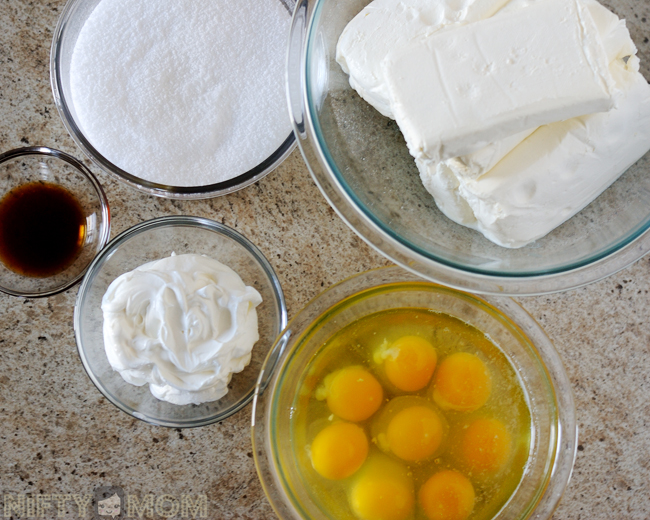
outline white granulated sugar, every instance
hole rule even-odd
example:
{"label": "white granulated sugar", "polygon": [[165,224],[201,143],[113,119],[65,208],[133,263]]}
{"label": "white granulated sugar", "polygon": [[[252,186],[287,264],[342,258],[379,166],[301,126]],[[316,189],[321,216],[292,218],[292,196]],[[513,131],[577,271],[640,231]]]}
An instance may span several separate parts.
{"label": "white granulated sugar", "polygon": [[70,76],[72,102],[84,135],[103,156],[130,174],[150,181],[176,186],[199,186],[225,181],[250,170],[272,154],[292,132],[284,93],[286,44],[290,25],[290,15],[279,0],[240,0],[234,3],[224,0],[101,0],[82,28],[72,56]]}

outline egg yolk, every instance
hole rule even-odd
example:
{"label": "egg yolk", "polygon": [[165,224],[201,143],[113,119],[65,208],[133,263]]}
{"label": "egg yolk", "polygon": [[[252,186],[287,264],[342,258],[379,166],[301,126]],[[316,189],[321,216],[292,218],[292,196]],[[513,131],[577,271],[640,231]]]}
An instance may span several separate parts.
{"label": "egg yolk", "polygon": [[461,443],[462,454],[465,462],[472,470],[479,472],[496,472],[504,466],[510,456],[511,448],[511,436],[502,422],[495,419],[478,419],[467,428]]}
{"label": "egg yolk", "polygon": [[387,427],[386,436],[390,450],[397,456],[407,461],[418,461],[430,457],[439,447],[443,438],[443,426],[440,418],[436,412],[427,406],[413,406],[403,410],[395,415]]}
{"label": "egg yolk", "polygon": [[325,385],[327,389],[327,404],[332,413],[345,420],[357,422],[365,420],[375,413],[383,402],[383,390],[376,378],[361,366],[350,366],[337,371],[326,378]]}
{"label": "egg yolk", "polygon": [[483,361],[471,353],[459,352],[449,356],[441,362],[435,377],[433,396],[435,402],[444,410],[451,410],[467,412],[473,411],[484,405],[490,396],[492,384],[490,374]]}
{"label": "egg yolk", "polygon": [[359,476],[350,493],[350,505],[355,515],[362,520],[404,520],[410,517],[413,511],[415,500],[412,481],[402,473],[399,465],[395,466],[384,462],[374,465],[369,462],[370,468]]}
{"label": "egg yolk", "polygon": [[419,501],[426,515],[429,520],[465,520],[471,513],[474,507],[475,499],[475,493],[471,482],[459,472],[452,470],[446,470],[435,474],[423,485],[419,492]]}
{"label": "egg yolk", "polygon": [[311,446],[311,458],[314,469],[322,476],[328,479],[337,480],[347,478],[356,472],[363,465],[368,453],[368,443],[366,435],[362,428],[355,424],[340,422],[328,426],[319,432],[314,439]]}
{"label": "egg yolk", "polygon": [[384,367],[387,378],[394,385],[402,391],[416,391],[425,387],[430,381],[435,369],[437,360],[437,353],[432,344],[426,340],[417,336],[404,336],[393,343],[382,356],[385,360]]}

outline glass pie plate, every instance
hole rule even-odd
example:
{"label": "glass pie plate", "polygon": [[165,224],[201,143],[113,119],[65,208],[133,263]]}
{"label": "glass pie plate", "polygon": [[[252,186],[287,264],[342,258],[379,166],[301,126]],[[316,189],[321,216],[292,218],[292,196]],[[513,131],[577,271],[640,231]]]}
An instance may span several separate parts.
{"label": "glass pie plate", "polygon": [[[478,293],[523,295],[547,293],[575,288],[606,277],[638,260],[650,250],[650,152],[631,167],[595,201],[548,235],[521,249],[507,249],[494,244],[475,231],[457,224],[443,215],[421,182],[414,162],[395,122],[379,114],[350,87],[347,76],[335,60],[336,43],[346,24],[367,4],[369,0],[300,0],[294,13],[289,53],[288,90],[290,108],[299,145],[315,181],[326,198],[348,225],[367,242],[392,261],[430,280]],[[614,0],[606,5],[624,19],[638,48],[642,74],[650,78],[650,47],[640,18],[645,0]]]}

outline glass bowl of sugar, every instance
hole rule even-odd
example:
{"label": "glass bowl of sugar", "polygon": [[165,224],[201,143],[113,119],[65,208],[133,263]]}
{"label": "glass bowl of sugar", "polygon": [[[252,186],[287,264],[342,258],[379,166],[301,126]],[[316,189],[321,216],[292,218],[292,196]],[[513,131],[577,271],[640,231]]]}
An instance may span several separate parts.
{"label": "glass bowl of sugar", "polygon": [[278,166],[296,146],[287,110],[285,96],[285,51],[291,16],[289,9],[282,0],[245,0],[236,7],[223,1],[197,0],[192,2],[127,0],[68,0],[54,33],[50,62],[51,82],[56,106],[69,133],[86,155],[105,171],[138,190],[157,196],[181,199],[209,198],[237,191],[262,178]]}
{"label": "glass bowl of sugar", "polygon": [[[605,6],[594,0],[567,2],[548,0],[425,1],[421,0],[301,0],[297,5],[290,40],[288,85],[291,110],[299,146],[315,180],[325,197],[352,229],[376,249],[396,263],[432,281],[477,293],[525,295],[567,290],[602,279],[635,262],[650,250],[650,151],[650,49],[645,22],[646,0],[611,0]],[[423,171],[417,164],[399,127],[400,113],[383,114],[378,98],[388,91],[388,103],[399,85],[400,65],[410,62],[406,50],[421,50],[415,37],[427,35],[426,44],[458,51],[445,80],[453,81],[461,57],[481,58],[483,48],[469,51],[450,41],[458,27],[442,29],[473,13],[480,19],[482,8],[493,8],[503,24],[527,10],[558,2],[560,6],[582,5],[595,21],[620,92],[627,93],[618,109],[596,114],[593,121],[610,118],[610,125],[587,123],[592,114],[543,125],[478,179]],[[470,227],[501,222],[523,229],[536,228],[543,218],[555,219],[558,227],[522,247],[501,247]],[[499,37],[479,39],[466,34],[471,28],[495,26],[488,18],[458,26],[468,28],[457,41],[500,44],[512,31],[499,31]],[[526,34],[510,47],[524,54],[535,38]],[[414,67],[412,79],[437,77],[422,67]],[[594,196],[573,206],[565,202],[584,192]],[[378,80],[391,63],[393,75],[382,83]],[[350,49],[365,38],[369,43],[355,54]],[[377,64],[364,75],[358,64]],[[347,55],[339,53],[342,40],[349,44]],[[467,97],[481,93],[467,87]],[[531,32],[542,26],[532,21]],[[464,206],[472,209],[466,215],[460,211]],[[507,57],[498,63],[518,62]],[[413,46],[400,48],[406,39]],[[419,114],[410,112],[412,123]],[[507,213],[514,207],[521,213]],[[634,153],[625,153],[634,144]],[[558,157],[566,162],[551,162]]]}

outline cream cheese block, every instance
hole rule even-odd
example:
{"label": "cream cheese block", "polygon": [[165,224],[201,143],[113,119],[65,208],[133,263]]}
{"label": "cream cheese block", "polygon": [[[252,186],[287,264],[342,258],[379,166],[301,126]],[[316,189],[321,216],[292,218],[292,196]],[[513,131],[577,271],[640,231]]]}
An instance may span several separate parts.
{"label": "cream cheese block", "polygon": [[608,68],[608,60],[594,21],[585,6],[577,0],[540,0],[529,6],[503,13],[481,21],[440,31],[390,52],[382,62],[393,113],[413,157],[438,161],[474,152],[492,142],[541,125],[610,109],[613,105],[614,83]]}
{"label": "cream cheese block", "polygon": [[390,103],[388,90],[381,64],[388,53],[407,44],[413,40],[451,25],[478,21],[492,16],[507,4],[509,0],[456,0],[452,1],[410,0],[374,0],[358,13],[355,17],[344,29],[338,41],[336,49],[336,60],[348,75],[350,84],[359,94],[366,101],[383,115],[394,119]]}
{"label": "cream cheese block", "polygon": [[540,127],[508,154],[488,172],[477,179],[473,179],[455,175],[449,168],[424,161],[416,160],[425,187],[434,197],[438,206],[452,220],[477,230],[496,244],[511,248],[521,247],[544,236],[585,207],[609,186],[628,168],[646,153],[650,147],[650,86],[638,71],[638,59],[634,55],[626,62],[617,60],[610,66],[620,90],[616,94],[617,106],[609,112],[593,114]]}
{"label": "cream cheese block", "polygon": [[[381,65],[384,58],[393,50],[439,30],[455,25],[469,23],[532,5],[541,0],[463,0],[459,2],[420,0],[374,0],[359,12],[344,29],[337,43],[336,58],[341,67],[349,76],[349,82],[362,98],[384,115],[394,119],[390,103],[388,90]],[[446,166],[457,175],[476,178],[488,171],[536,129],[531,128],[490,144],[475,152],[446,160],[440,167]],[[597,27],[606,51],[608,62],[635,54],[636,49],[630,38],[624,22],[595,0],[583,0]]]}
{"label": "cream cheese block", "polygon": [[[475,179],[487,172],[493,167],[520,143],[537,129],[530,129],[492,143],[474,153],[446,160],[439,164],[440,168],[449,168],[456,176],[473,178]],[[624,20],[620,19],[596,0],[583,0],[595,23],[610,64],[615,60],[622,60],[637,53],[637,49],[631,39]],[[511,0],[499,13],[528,6],[540,0]]]}
{"label": "cream cheese block", "polygon": [[616,107],[607,113],[595,114],[543,126],[528,135],[519,135],[497,142],[471,155],[438,163],[422,160],[416,160],[423,184],[434,197],[437,205],[452,220],[477,230],[499,245],[512,248],[524,246],[544,236],[589,204],[650,148],[650,86],[639,72],[639,60],[625,23],[595,0],[584,0],[596,24],[609,60],[609,68],[618,90],[615,96]]}

